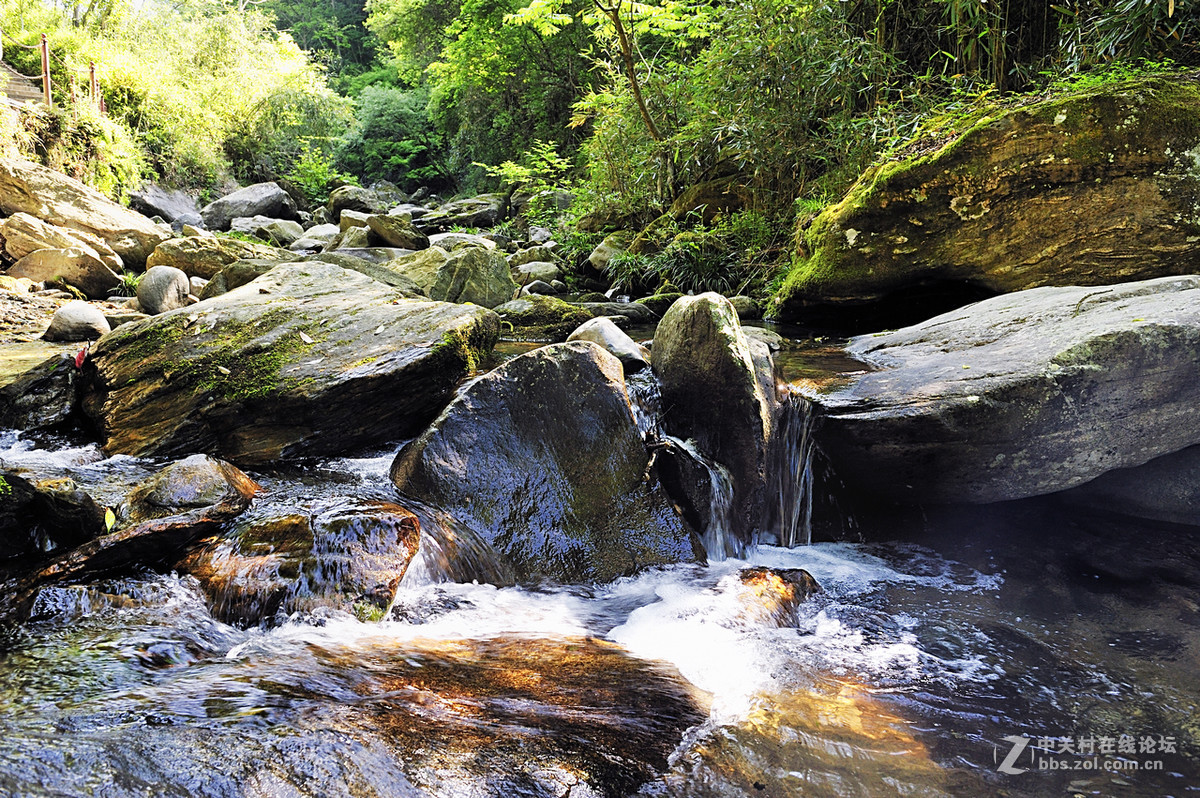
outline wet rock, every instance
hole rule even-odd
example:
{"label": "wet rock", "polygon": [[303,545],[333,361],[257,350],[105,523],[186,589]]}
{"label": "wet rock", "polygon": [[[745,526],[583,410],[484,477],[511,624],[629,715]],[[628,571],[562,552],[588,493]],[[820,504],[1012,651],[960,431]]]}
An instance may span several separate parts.
{"label": "wet rock", "polygon": [[406,299],[371,278],[325,263],[283,264],[249,284],[189,308],[168,312],[145,322],[122,327],[99,343],[89,359],[91,383],[83,405],[109,452],[155,456],[206,450],[237,463],[260,463],[294,455],[330,453],[415,433],[439,411],[458,381],[496,341],[499,318],[482,308]]}
{"label": "wet rock", "polygon": [[120,277],[89,248],[70,247],[63,249],[41,249],[24,256],[6,272],[11,277],[28,279],[34,282],[61,282],[79,289],[84,295],[94,299],[104,299],[120,282]]}
{"label": "wet rock", "polygon": [[226,622],[252,625],[282,615],[328,607],[354,613],[364,620],[378,618],[391,603],[398,585],[417,550],[420,534],[417,517],[393,503],[356,500],[335,501],[329,500],[297,512],[264,511],[238,521],[231,535],[211,541],[190,553],[176,565],[179,570],[198,576],[211,601],[214,614]]}
{"label": "wet rock", "polygon": [[222,269],[235,261],[246,260],[270,260],[280,262],[296,261],[300,256],[293,252],[264,244],[259,244],[236,239],[210,236],[171,239],[158,246],[147,261],[147,268],[159,265],[171,266],[181,270],[189,276],[210,279]]}
{"label": "wet rock", "polygon": [[602,347],[621,361],[627,374],[642,369],[650,364],[650,351],[634,341],[609,318],[601,317],[585,321],[569,334],[567,341],[590,341]]}
{"label": "wet rock", "polygon": [[97,339],[112,330],[102,310],[94,305],[81,301],[71,301],[56,310],[43,337],[46,341],[61,341],[66,342],[92,340]]}
{"label": "wet rock", "polygon": [[1200,386],[1195,379],[1200,338],[1200,276],[1148,280],[1103,288],[1070,287],[1034,289],[984,301],[895,332],[854,338],[846,352],[874,367],[841,390],[812,397],[821,417],[817,441],[840,477],[873,496],[909,503],[995,502],[1074,488],[1115,469],[1132,467],[1200,443],[1194,408],[1200,397]]}
{"label": "wet rock", "polygon": [[620,362],[593,343],[577,342],[551,345],[514,358],[465,387],[431,427],[399,453],[392,467],[392,479],[403,494],[443,509],[481,536],[512,566],[520,579],[605,582],[648,565],[695,560],[703,555],[697,540],[661,494],[645,482],[649,457],[632,414]]}
{"label": "wet rock", "polygon": [[1062,501],[1087,510],[1099,510],[1120,515],[1200,527],[1200,444],[1152,459],[1144,465],[1110,471],[1090,482],[1059,494]]}
{"label": "wet rock", "polygon": [[770,437],[774,407],[773,382],[769,394],[760,378],[761,362],[757,363],[753,349],[742,330],[732,305],[720,294],[708,293],[693,297],[683,297],[673,304],[656,329],[651,364],[661,384],[665,431],[679,438],[695,440],[701,454],[728,468],[733,486],[733,535],[748,542],[762,525],[766,471],[767,443]]}
{"label": "wet rock", "polygon": [[747,338],[753,341],[758,341],[766,345],[771,352],[779,351],[782,347],[784,342],[784,338],[776,332],[761,327],[747,326],[741,327]]}
{"label": "wet rock", "polygon": [[201,211],[201,215],[208,228],[212,230],[228,230],[233,219],[241,217],[264,216],[274,218],[294,220],[298,218],[297,209],[294,202],[284,189],[274,182],[265,182],[251,185],[238,190],[207,205]]}
{"label": "wet rock", "polygon": [[804,569],[786,569],[763,567],[752,567],[739,570],[737,577],[739,583],[738,598],[744,608],[743,618],[754,623],[778,627],[793,627],[797,625],[796,612],[801,603],[821,589],[814,577]]}
{"label": "wet rock", "polygon": [[26,431],[54,429],[68,425],[78,404],[78,371],[73,355],[54,355],[0,389],[0,427]]}
{"label": "wet rock", "polygon": [[472,303],[489,309],[511,300],[518,291],[504,257],[496,252],[477,248],[464,248],[453,253],[439,269],[429,290],[429,296],[436,300],[459,303]]}
{"label": "wet rock", "polygon": [[70,479],[40,479],[32,474],[0,469],[0,558],[44,558],[47,551],[81,544],[105,532],[105,509]]}
{"label": "wet rock", "polygon": [[403,217],[390,215],[373,215],[367,218],[367,224],[373,235],[379,239],[384,245],[399,248],[413,250],[423,250],[430,246],[430,238],[413,226],[411,222]]}
{"label": "wet rock", "polygon": [[919,142],[865,173],[841,202],[828,208],[798,234],[804,244],[777,298],[776,313],[785,319],[883,300],[934,283],[966,284],[992,292],[1009,292],[1047,285],[1103,285],[1196,271],[1195,207],[1200,178],[1192,154],[1200,144],[1200,83],[1194,75],[1165,74],[1080,90],[993,113],[960,135]]}
{"label": "wet rock", "polygon": [[147,218],[108,199],[98,192],[69,177],[31,162],[14,159],[0,159],[0,211],[9,216],[23,212],[56,225],[94,235],[105,242],[130,268],[140,268],[157,245],[170,237]]}
{"label": "wet rock", "polygon": [[526,296],[531,294],[538,295],[553,295],[560,292],[551,284],[541,280],[536,280],[523,286],[520,291],[520,296]]}
{"label": "wet rock", "polygon": [[187,306],[191,285],[188,275],[173,266],[151,266],[138,282],[137,291],[138,303],[145,314],[154,315]]}
{"label": "wet rock", "polygon": [[592,319],[592,315],[576,306],[551,296],[527,295],[498,305],[494,310],[500,315],[501,319],[513,328],[509,334],[513,337],[524,340],[562,342],[580,325]]}

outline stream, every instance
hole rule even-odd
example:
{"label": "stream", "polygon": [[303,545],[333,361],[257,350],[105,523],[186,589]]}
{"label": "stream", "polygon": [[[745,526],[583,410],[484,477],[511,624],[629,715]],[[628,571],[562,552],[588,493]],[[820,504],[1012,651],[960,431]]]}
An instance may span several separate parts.
{"label": "stream", "polygon": [[[0,794],[8,796],[599,796],[1173,796],[1200,793],[1200,541],[1194,529],[1098,514],[1048,498],[1000,505],[946,508],[909,516],[844,518],[831,539],[802,545],[812,511],[813,464],[792,450],[791,481],[781,493],[776,540],[708,564],[659,567],[601,586],[487,585],[487,552],[458,552],[459,572],[449,566],[429,508],[415,508],[424,528],[420,549],[383,619],[370,622],[320,607],[247,629],[227,621],[192,575],[145,573],[40,591],[31,621],[0,633]],[[265,488],[253,507],[333,507],[394,497],[387,473],[400,441],[345,457],[250,474]],[[0,464],[69,475],[101,500],[112,502],[162,464],[101,454],[94,445],[0,433]],[[738,571],[751,566],[808,570],[822,587],[780,623],[749,604]],[[811,384],[851,368],[826,344],[803,340],[781,358],[789,381]],[[810,435],[804,418],[788,434],[798,448]]]}

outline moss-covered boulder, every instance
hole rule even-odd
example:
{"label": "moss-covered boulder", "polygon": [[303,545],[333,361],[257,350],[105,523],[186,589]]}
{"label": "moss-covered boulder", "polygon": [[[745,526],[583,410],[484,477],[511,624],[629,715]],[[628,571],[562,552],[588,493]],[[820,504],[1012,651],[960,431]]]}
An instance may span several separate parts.
{"label": "moss-covered boulder", "polygon": [[1196,271],[1200,247],[1200,72],[1149,77],[991,110],[914,142],[866,172],[840,203],[825,210],[797,234],[795,262],[775,302],[774,315],[792,319],[842,306],[875,303],[892,295],[949,284],[1003,293],[1046,285],[1102,285]]}
{"label": "moss-covered boulder", "polygon": [[551,296],[531,294],[505,303],[494,308],[504,322],[512,327],[511,331],[506,330],[505,336],[521,340],[559,342],[564,341],[577,327],[593,318],[592,312]]}
{"label": "moss-covered boulder", "polygon": [[645,566],[698,559],[697,540],[660,491],[646,483],[649,456],[632,413],[620,361],[589,341],[550,345],[514,358],[466,387],[426,432],[399,453],[392,467],[392,479],[403,494],[439,507],[491,545],[521,579],[549,578],[569,582],[605,582]]}
{"label": "moss-covered boulder", "polygon": [[512,277],[506,259],[498,251],[475,247],[465,247],[457,250],[439,267],[428,295],[437,300],[459,303],[471,303],[489,308],[493,308],[513,298],[518,288]]}
{"label": "moss-covered boulder", "polygon": [[439,270],[450,257],[449,252],[437,246],[431,246],[427,248],[394,258],[381,264],[385,268],[411,279],[427,294],[432,289]]}
{"label": "moss-covered boulder", "polygon": [[160,455],[201,451],[216,454],[239,464],[261,463],[290,455],[329,453],[412,434],[422,428],[444,405],[456,384],[493,345],[499,332],[499,317],[482,308],[410,299],[372,279],[327,263],[284,264],[248,284],[203,303],[123,326],[99,341],[85,365],[89,386],[82,404],[109,453]]}
{"label": "moss-covered boulder", "polygon": [[244,241],[239,239],[213,236],[192,236],[165,241],[157,247],[146,261],[147,268],[159,265],[173,266],[185,272],[189,277],[212,278],[226,266],[240,260],[267,260],[279,262],[297,261],[302,255],[265,244]]}

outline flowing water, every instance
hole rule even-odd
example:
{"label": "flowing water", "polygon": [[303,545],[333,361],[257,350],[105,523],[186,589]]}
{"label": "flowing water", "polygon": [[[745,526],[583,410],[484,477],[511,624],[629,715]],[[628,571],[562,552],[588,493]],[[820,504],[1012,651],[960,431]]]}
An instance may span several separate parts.
{"label": "flowing water", "polygon": [[[412,507],[424,524],[420,550],[381,621],[363,622],[351,614],[317,606],[251,629],[229,624],[195,577],[146,573],[41,591],[31,621],[0,635],[0,796],[592,796],[1188,795],[1200,791],[1200,539],[1193,529],[1099,515],[1046,500],[859,521],[849,539],[792,547],[763,545],[708,564],[658,568],[602,586],[503,586],[485,545],[456,530],[432,508]],[[265,489],[251,513],[277,506],[299,511],[394,499],[386,475],[396,447],[256,476]],[[0,433],[0,461],[69,476],[110,504],[158,464],[101,456],[95,448],[57,440],[36,446],[10,433]],[[748,565],[807,569],[824,589],[789,612],[787,623],[764,613],[738,575]],[[803,542],[813,473],[810,456],[791,450],[778,469],[794,498],[781,501],[779,541]],[[798,449],[812,431],[799,411],[788,434]]]}

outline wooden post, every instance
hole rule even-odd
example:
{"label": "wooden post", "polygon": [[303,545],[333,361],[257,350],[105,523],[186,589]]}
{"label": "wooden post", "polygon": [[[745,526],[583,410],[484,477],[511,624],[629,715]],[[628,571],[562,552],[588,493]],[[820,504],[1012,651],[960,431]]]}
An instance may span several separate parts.
{"label": "wooden post", "polygon": [[47,36],[44,32],[41,36],[41,49],[43,76],[44,101],[47,107],[52,107],[51,84],[50,71],[49,48]]}
{"label": "wooden post", "polygon": [[89,90],[92,101],[98,108],[100,105],[100,99],[98,91],[98,87],[96,73],[96,66],[94,61],[89,62],[90,78]]}

